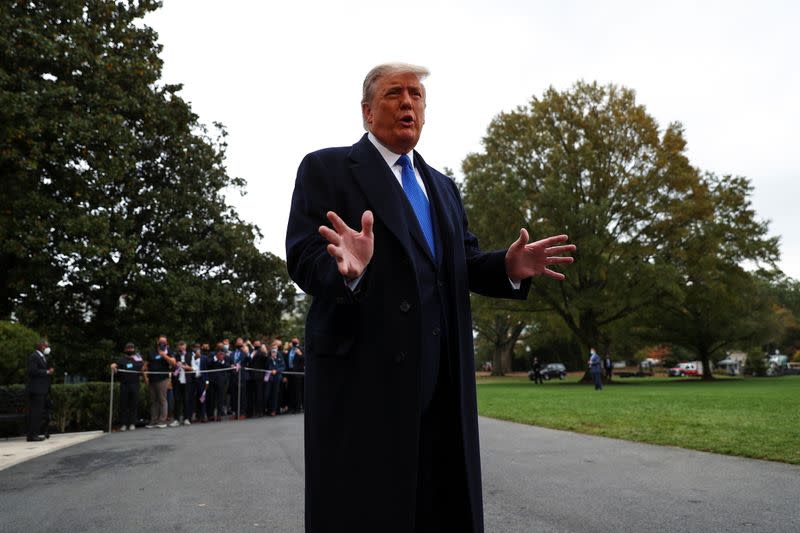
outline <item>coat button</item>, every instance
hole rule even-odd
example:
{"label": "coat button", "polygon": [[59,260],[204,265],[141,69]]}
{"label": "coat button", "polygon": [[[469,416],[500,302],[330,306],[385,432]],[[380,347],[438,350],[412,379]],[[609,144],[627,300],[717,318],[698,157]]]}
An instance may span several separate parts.
{"label": "coat button", "polygon": [[397,364],[404,362],[406,356],[405,352],[400,351],[396,354],[394,359]]}
{"label": "coat button", "polygon": [[437,326],[436,328],[434,328],[432,332],[434,336],[438,336],[440,334],[440,330]]}
{"label": "coat button", "polygon": [[402,301],[399,307],[401,311],[401,312],[406,313],[410,310],[411,306],[406,300]]}

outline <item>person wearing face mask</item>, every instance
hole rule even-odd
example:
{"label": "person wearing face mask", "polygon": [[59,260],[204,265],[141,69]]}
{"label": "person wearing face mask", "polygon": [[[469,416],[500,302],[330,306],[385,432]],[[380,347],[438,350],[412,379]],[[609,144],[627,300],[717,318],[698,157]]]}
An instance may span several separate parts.
{"label": "person wearing face mask", "polygon": [[[303,383],[303,376],[297,374],[287,375],[288,383],[287,392],[289,397],[288,402],[289,408],[292,413],[299,413],[302,409]],[[304,372],[304,364],[300,345],[299,337],[293,337],[291,343],[286,351],[287,355],[286,357],[287,369],[291,372]]]}
{"label": "person wearing face mask", "polygon": [[279,403],[280,399],[282,382],[284,377],[283,373],[285,370],[285,363],[283,358],[279,352],[278,345],[274,344],[272,345],[267,363],[267,368],[269,375],[267,401],[270,416],[276,416],[278,411]]}
{"label": "person wearing face mask", "polygon": [[[123,356],[114,363],[111,363],[111,369],[115,373],[114,380],[119,381],[119,419],[122,424],[118,430],[122,431],[133,431],[136,427],[136,421],[139,417],[139,377],[145,362],[136,351],[136,346],[130,342],[125,345]],[[120,368],[127,372],[119,372]]]}
{"label": "person wearing face mask", "polygon": [[233,413],[235,419],[242,419],[243,415],[246,410],[246,394],[245,389],[246,383],[245,378],[242,374],[241,366],[243,366],[246,348],[242,337],[236,339],[233,351],[229,354],[232,365],[235,369],[232,374],[229,387],[230,404],[230,409]]}
{"label": "person wearing face mask", "polygon": [[173,393],[175,405],[175,418],[169,426],[176,427],[181,424],[186,425],[191,425],[190,421],[194,413],[195,383],[195,375],[193,371],[192,360],[192,354],[188,351],[186,342],[181,340],[178,344],[178,350],[176,354],[176,364],[172,379]]}
{"label": "person wearing face mask", "polygon": [[[150,422],[147,426],[148,429],[156,428],[167,428],[166,422],[168,413],[167,392],[169,382],[167,373],[176,363],[176,359],[172,357],[166,336],[160,335],[157,341],[156,350],[149,357],[142,368],[145,373],[145,381],[148,386],[150,402]],[[155,374],[147,374],[148,371]]]}
{"label": "person wearing face mask", "polygon": [[257,387],[264,375],[255,371],[255,357],[256,353],[255,348],[251,350],[246,343],[243,348],[246,352],[242,362],[243,372],[242,378],[243,389],[242,391],[247,401],[243,400],[243,404],[242,408],[246,417],[251,418],[257,414]]}
{"label": "person wearing face mask", "polygon": [[42,433],[43,423],[49,423],[49,396],[51,378],[55,370],[47,360],[51,350],[49,344],[43,337],[36,345],[34,352],[29,355],[27,363],[26,382],[26,395],[29,408],[28,421],[27,442],[34,442],[42,441],[49,436],[48,428],[44,427],[44,436]]}
{"label": "person wearing face mask", "polygon": [[[208,374],[208,380],[210,384],[211,396],[211,401],[208,408],[210,412],[208,414],[213,416],[214,421],[221,422],[225,412],[224,402],[230,376],[231,362],[229,357],[222,347],[218,347],[214,356],[209,365],[209,370],[217,370]],[[216,408],[216,413],[213,412]]]}
{"label": "person wearing face mask", "polygon": [[214,355],[210,348],[208,343],[202,343],[199,353],[196,350],[192,365],[200,368],[197,392],[197,402],[199,406],[198,417],[202,423],[208,422],[208,413],[213,410],[213,406],[209,401],[214,393],[211,389],[210,375],[206,372],[209,368]]}
{"label": "person wearing face mask", "polygon": [[[191,364],[194,383],[194,395],[191,400],[192,400],[193,411],[197,414],[196,420],[202,421],[206,417],[205,408],[205,397],[202,396],[207,390],[206,380],[203,371],[205,368],[205,363],[202,348],[200,343],[195,343],[192,348],[191,359]],[[198,401],[203,397],[203,402]]]}
{"label": "person wearing face mask", "polygon": [[266,408],[265,399],[267,397],[268,375],[266,371],[269,358],[269,354],[266,346],[258,342],[258,349],[254,348],[255,351],[253,361],[252,368],[256,370],[254,373],[254,380],[252,384],[255,391],[254,409],[254,416],[259,417],[263,416]]}

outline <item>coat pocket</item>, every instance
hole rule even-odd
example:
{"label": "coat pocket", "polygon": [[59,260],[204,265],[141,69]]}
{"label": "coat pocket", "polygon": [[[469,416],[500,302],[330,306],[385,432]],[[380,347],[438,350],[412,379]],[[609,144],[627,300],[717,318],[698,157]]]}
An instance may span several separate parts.
{"label": "coat pocket", "polygon": [[353,335],[342,334],[323,332],[314,332],[307,337],[306,342],[306,347],[310,358],[349,358],[354,344],[354,339]]}

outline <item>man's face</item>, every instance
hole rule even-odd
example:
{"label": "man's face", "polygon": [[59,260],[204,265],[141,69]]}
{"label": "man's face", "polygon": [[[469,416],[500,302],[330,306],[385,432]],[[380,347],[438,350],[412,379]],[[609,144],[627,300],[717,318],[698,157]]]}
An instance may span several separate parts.
{"label": "man's face", "polygon": [[401,73],[384,76],[378,79],[371,101],[362,105],[362,112],[369,129],[378,140],[395,153],[406,153],[412,150],[418,142],[425,119],[425,89],[414,73]]}

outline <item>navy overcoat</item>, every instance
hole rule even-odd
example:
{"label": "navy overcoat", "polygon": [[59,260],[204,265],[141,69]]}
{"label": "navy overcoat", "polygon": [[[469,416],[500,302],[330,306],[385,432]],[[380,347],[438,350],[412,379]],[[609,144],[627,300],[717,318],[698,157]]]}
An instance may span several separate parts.
{"label": "navy overcoat", "polygon": [[[294,190],[286,240],[288,269],[292,279],[313,298],[306,322],[306,352],[305,421],[306,531],[315,533],[331,531],[413,532],[418,465],[418,441],[420,426],[420,387],[423,329],[419,287],[412,250],[416,222],[411,229],[407,223],[408,204],[399,183],[366,135],[354,146],[320,150],[307,155],[300,165]],[[439,285],[448,297],[447,344],[457,391],[466,480],[469,499],[463,507],[474,532],[483,532],[483,520],[470,291],[494,297],[526,298],[530,280],[524,281],[521,290],[513,290],[505,273],[504,251],[482,252],[475,237],[468,230],[465,212],[455,182],[432,168],[415,152],[415,167],[420,170],[434,208],[443,253]],[[331,209],[351,227],[359,230],[362,213],[370,209],[374,215],[374,255],[356,291],[351,293],[326,250],[327,242],[317,231]]]}

